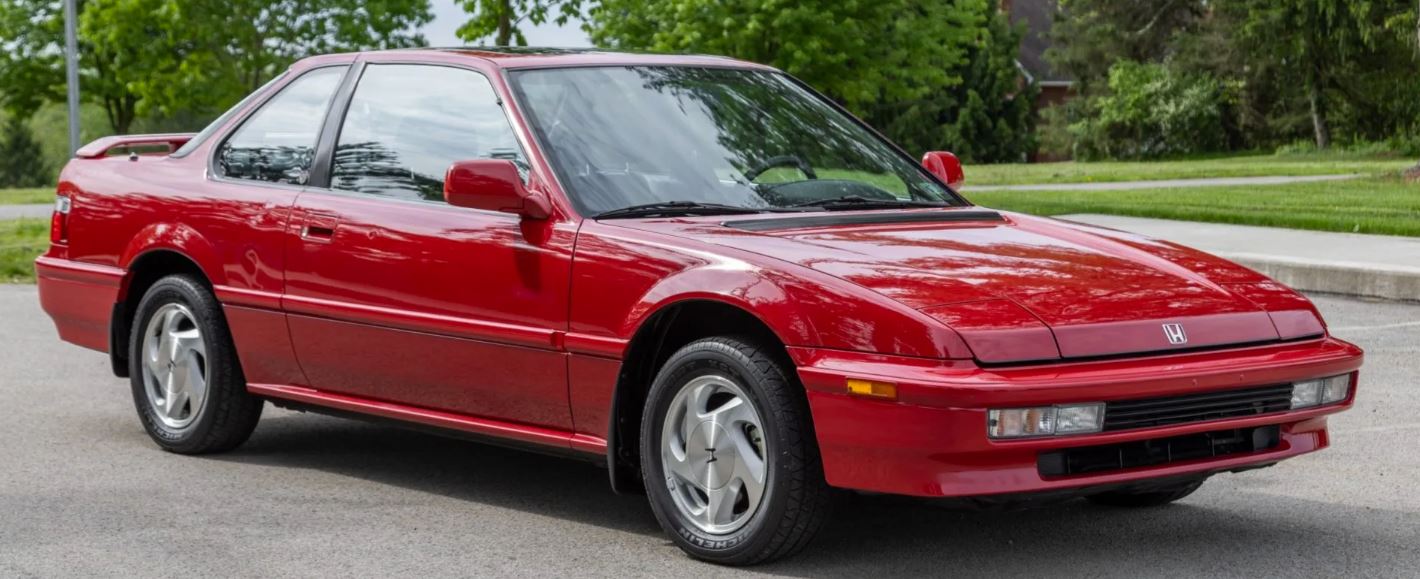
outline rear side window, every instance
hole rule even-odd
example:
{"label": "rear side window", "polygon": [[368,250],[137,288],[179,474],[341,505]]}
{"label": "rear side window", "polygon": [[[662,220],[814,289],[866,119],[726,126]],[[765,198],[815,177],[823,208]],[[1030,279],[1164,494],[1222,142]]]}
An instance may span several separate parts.
{"label": "rear side window", "polygon": [[302,185],[306,183],[315,152],[316,143],[328,105],[347,67],[329,67],[310,71],[290,83],[246,120],[219,149],[217,161],[220,174],[230,178]]}
{"label": "rear side window", "polygon": [[331,187],[340,190],[418,200],[443,202],[443,180],[450,165],[456,161],[492,158],[513,160],[526,178],[525,158],[489,81],[482,75],[466,69],[426,65],[369,64],[365,69],[349,104],[334,152]]}

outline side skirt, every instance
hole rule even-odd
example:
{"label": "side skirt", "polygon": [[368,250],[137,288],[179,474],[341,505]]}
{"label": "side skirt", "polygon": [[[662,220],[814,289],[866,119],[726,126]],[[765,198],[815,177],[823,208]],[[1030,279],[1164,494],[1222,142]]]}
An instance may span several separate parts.
{"label": "side skirt", "polygon": [[247,389],[254,395],[268,399],[279,407],[394,425],[435,434],[517,449],[588,461],[605,466],[607,441],[586,435],[534,426],[474,417],[320,391],[306,387],[286,385],[248,384]]}

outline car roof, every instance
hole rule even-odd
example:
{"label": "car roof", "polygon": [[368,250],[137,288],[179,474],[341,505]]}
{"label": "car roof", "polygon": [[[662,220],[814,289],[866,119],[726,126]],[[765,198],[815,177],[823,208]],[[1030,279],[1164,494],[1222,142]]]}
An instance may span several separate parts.
{"label": "car roof", "polygon": [[[415,58],[438,55],[437,59],[442,60],[454,55],[479,59],[499,68],[546,68],[592,66],[706,66],[773,70],[768,66],[721,56],[656,54],[625,51],[611,51],[593,48],[511,47],[432,47],[362,52],[358,54],[381,55],[408,55]],[[304,59],[303,64],[313,64],[353,58],[355,54],[317,56]]]}

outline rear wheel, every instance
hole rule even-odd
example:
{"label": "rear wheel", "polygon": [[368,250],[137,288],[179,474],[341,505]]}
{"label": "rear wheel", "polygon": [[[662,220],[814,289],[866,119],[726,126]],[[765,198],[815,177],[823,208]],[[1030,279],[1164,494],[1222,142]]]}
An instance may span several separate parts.
{"label": "rear wheel", "polygon": [[818,531],[830,510],[832,491],[825,482],[802,390],[790,377],[789,368],[749,340],[738,338],[711,338],[693,342],[672,355],[654,381],[643,416],[641,442],[644,481],[655,516],[679,547],[695,558],[730,565],[750,565],[788,556],[802,549]]}
{"label": "rear wheel", "polygon": [[189,277],[177,275],[161,279],[148,289],[139,305],[132,328],[129,359],[132,390],[136,409],[148,435],[163,449],[182,454],[199,454],[230,450],[245,441],[254,429],[262,409],[262,401],[248,393],[231,338],[218,302],[205,286]]}
{"label": "rear wheel", "polygon": [[1181,499],[1191,494],[1200,488],[1205,480],[1195,480],[1158,488],[1152,488],[1146,491],[1113,491],[1092,495],[1086,498],[1097,504],[1118,507],[1151,507],[1165,505]]}

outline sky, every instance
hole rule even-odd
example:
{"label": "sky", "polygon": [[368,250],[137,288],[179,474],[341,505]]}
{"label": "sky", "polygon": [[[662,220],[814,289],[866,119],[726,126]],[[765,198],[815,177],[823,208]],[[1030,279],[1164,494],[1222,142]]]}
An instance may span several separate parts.
{"label": "sky", "polygon": [[[426,37],[430,46],[458,46],[470,44],[461,40],[455,35],[455,31],[468,19],[468,15],[452,0],[432,0],[434,18],[432,22],[424,27],[422,31]],[[569,22],[567,26],[561,27],[549,22],[539,26],[524,26],[523,30],[530,46],[555,47],[584,47],[591,46],[590,40],[580,28],[581,22]]]}

